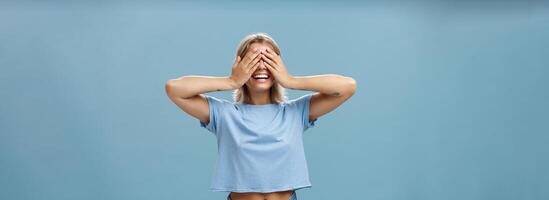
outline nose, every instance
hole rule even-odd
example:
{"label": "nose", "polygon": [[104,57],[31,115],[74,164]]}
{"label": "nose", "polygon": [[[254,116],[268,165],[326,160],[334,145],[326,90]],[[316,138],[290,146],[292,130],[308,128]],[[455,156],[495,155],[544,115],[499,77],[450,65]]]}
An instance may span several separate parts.
{"label": "nose", "polygon": [[[260,63],[259,67],[257,68],[260,69],[267,69],[265,65]],[[261,61],[260,60],[260,62],[261,62]]]}

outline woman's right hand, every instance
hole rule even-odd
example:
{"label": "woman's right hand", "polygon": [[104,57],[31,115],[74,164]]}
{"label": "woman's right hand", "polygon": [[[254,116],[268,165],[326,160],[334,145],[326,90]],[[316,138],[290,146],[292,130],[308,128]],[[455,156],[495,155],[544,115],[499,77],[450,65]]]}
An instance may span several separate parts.
{"label": "woman's right hand", "polygon": [[248,80],[260,64],[261,55],[260,57],[259,55],[261,52],[260,53],[259,49],[254,49],[253,51],[249,51],[244,57],[243,59],[239,56],[236,58],[234,63],[232,67],[232,72],[230,78],[233,82],[235,86],[235,90],[243,86]]}

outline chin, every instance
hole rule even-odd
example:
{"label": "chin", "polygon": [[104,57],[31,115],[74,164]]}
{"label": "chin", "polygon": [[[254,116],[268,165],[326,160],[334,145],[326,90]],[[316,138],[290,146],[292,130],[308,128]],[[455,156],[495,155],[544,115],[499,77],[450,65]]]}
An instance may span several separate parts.
{"label": "chin", "polygon": [[272,85],[266,86],[268,85],[264,85],[260,86],[257,85],[255,86],[250,87],[251,90],[256,92],[260,92],[267,91],[271,89]]}
{"label": "chin", "polygon": [[274,83],[273,79],[269,79],[268,81],[264,82],[257,82],[254,80],[250,80],[247,84],[249,89],[253,91],[261,92],[266,90],[270,90]]}
{"label": "chin", "polygon": [[260,92],[269,91],[273,85],[274,84],[265,84],[263,85],[248,85],[248,88],[251,90],[249,91]]}

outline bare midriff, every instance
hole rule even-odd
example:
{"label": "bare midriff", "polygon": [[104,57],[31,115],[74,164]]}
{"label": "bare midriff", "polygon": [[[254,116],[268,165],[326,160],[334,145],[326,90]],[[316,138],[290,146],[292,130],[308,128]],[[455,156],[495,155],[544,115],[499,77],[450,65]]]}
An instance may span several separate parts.
{"label": "bare midriff", "polygon": [[291,197],[292,193],[293,190],[289,190],[287,191],[281,191],[266,193],[248,192],[244,193],[232,192],[230,194],[231,199],[234,200],[287,200]]}

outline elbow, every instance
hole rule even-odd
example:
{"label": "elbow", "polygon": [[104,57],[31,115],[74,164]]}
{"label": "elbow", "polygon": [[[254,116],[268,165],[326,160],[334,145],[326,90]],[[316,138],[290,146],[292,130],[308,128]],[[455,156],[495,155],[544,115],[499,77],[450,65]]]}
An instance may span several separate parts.
{"label": "elbow", "polygon": [[185,99],[193,96],[194,95],[189,95],[189,88],[186,87],[188,84],[181,82],[181,79],[171,79],[166,81],[165,86],[165,91],[167,96],[171,99],[181,98]]}
{"label": "elbow", "polygon": [[354,94],[356,91],[357,85],[356,80],[351,77],[346,77],[347,81],[346,79],[346,87],[343,88],[347,88],[346,89],[345,93],[350,97],[350,96],[354,95]]}
{"label": "elbow", "polygon": [[337,88],[339,89],[333,93],[332,94],[333,96],[342,97],[346,99],[352,96],[353,96],[356,91],[357,86],[356,82],[357,81],[350,77],[344,77],[342,81],[338,84]]}
{"label": "elbow", "polygon": [[165,88],[166,95],[171,98],[172,97],[174,96],[173,91],[174,84],[174,80],[172,79],[170,79],[166,81]]}

